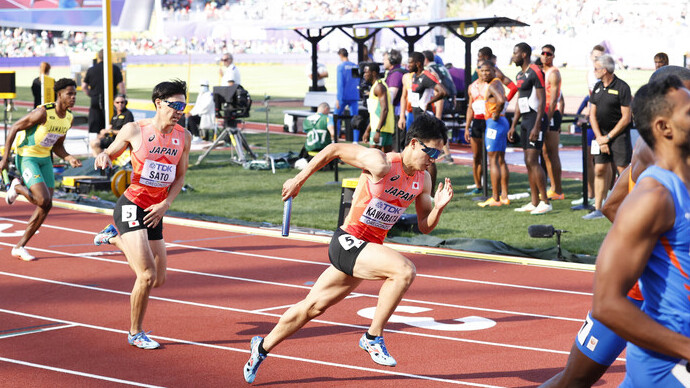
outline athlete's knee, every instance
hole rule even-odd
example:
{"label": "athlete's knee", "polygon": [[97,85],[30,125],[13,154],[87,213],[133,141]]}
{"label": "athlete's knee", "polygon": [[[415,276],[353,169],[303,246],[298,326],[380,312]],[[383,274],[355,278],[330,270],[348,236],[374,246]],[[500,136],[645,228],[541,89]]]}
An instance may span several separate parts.
{"label": "athlete's knee", "polygon": [[137,277],[137,281],[146,285],[147,288],[152,288],[156,282],[157,280],[157,276],[154,270],[150,269],[146,269],[138,274]]}
{"label": "athlete's knee", "polygon": [[157,288],[162,286],[165,284],[166,280],[166,275],[164,274],[160,275],[158,275],[156,276],[154,281],[153,282],[153,288]]}
{"label": "athlete's knee", "polygon": [[37,206],[41,208],[43,211],[47,212],[51,210],[52,206],[52,198],[49,196],[39,196],[35,198]]}
{"label": "athlete's knee", "polygon": [[394,278],[403,282],[408,285],[412,284],[416,276],[416,267],[411,261],[407,260],[405,262],[398,266],[394,275]]}

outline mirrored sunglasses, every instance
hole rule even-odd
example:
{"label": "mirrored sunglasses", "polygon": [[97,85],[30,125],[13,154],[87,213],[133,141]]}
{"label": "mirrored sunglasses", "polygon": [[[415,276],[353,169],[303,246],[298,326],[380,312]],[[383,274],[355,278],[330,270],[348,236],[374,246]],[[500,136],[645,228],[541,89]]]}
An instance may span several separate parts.
{"label": "mirrored sunglasses", "polygon": [[542,53],[541,51],[541,55],[548,56],[553,56],[554,54],[550,52],[547,52],[543,51]]}
{"label": "mirrored sunglasses", "polygon": [[169,107],[177,111],[183,111],[187,105],[186,102],[180,101],[171,101],[166,100],[162,101],[165,102],[168,106]]}
{"label": "mirrored sunglasses", "polygon": [[441,152],[441,151],[435,148],[431,148],[426,146],[420,139],[419,142],[422,146],[422,151],[426,153],[431,159],[436,159],[440,156]]}

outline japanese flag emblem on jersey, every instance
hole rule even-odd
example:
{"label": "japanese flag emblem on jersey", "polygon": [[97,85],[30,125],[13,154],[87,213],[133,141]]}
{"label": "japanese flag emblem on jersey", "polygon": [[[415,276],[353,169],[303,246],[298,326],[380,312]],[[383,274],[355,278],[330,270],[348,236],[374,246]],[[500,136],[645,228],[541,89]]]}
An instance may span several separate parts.
{"label": "japanese flag emblem on jersey", "polygon": [[419,182],[416,181],[412,183],[412,189],[414,190],[418,190],[419,188]]}
{"label": "japanese flag emblem on jersey", "polygon": [[177,138],[173,138],[172,140],[172,144],[175,145],[179,145],[179,139]]}
{"label": "japanese flag emblem on jersey", "polygon": [[139,226],[139,221],[137,220],[132,220],[134,221],[129,221],[128,224],[130,228],[131,228]]}

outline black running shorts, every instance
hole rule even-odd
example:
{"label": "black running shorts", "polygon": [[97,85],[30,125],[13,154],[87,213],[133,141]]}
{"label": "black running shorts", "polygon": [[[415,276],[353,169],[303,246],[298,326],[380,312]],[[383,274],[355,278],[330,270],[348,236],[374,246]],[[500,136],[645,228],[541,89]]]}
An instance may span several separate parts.
{"label": "black running shorts", "polygon": [[115,225],[121,235],[135,230],[146,229],[148,234],[148,241],[163,240],[163,222],[162,218],[156,227],[152,228],[145,226],[143,221],[144,217],[147,213],[144,209],[133,203],[124,195],[121,195],[117,202],[113,212],[113,216]]}
{"label": "black running shorts", "polygon": [[546,117],[542,115],[541,126],[541,132],[539,136],[539,140],[536,142],[530,142],[529,138],[529,134],[534,127],[536,120],[536,113],[530,112],[530,113],[521,115],[521,130],[520,137],[521,135],[522,145],[523,149],[536,149],[541,150],[543,146],[544,137],[547,129]]}
{"label": "black running shorts", "polygon": [[330,261],[335,268],[348,275],[353,277],[353,270],[357,257],[368,243],[349,234],[340,228],[338,228],[334,233],[329,246],[329,257]]}

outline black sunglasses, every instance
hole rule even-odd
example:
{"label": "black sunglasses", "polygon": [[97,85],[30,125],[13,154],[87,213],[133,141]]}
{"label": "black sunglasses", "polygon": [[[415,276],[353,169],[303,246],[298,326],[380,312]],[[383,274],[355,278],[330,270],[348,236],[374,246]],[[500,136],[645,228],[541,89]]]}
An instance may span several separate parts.
{"label": "black sunglasses", "polygon": [[550,52],[547,52],[543,51],[542,50],[541,55],[548,56],[553,56],[554,54]]}
{"label": "black sunglasses", "polygon": [[163,100],[168,106],[169,107],[177,111],[183,111],[187,105],[186,102],[180,101],[173,101]]}
{"label": "black sunglasses", "polygon": [[418,139],[418,141],[422,146],[422,151],[426,153],[431,159],[436,159],[440,156],[441,152],[441,151],[435,148],[431,148],[426,146],[422,141]]}

